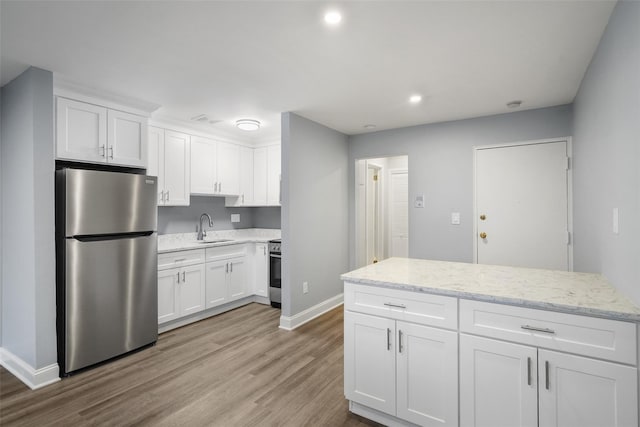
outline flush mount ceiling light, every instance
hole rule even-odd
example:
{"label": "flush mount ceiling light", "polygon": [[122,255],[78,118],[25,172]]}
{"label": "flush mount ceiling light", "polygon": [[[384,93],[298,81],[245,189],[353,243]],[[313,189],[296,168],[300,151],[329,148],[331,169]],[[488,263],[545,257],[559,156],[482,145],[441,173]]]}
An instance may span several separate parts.
{"label": "flush mount ceiling light", "polygon": [[336,25],[340,23],[342,19],[342,15],[338,11],[332,10],[334,11],[328,11],[324,16],[324,22],[330,25]]}
{"label": "flush mount ceiling light", "polygon": [[512,109],[517,108],[521,106],[522,102],[521,100],[514,100],[516,101],[512,101],[506,104],[507,107]]}
{"label": "flush mount ceiling light", "polygon": [[248,119],[241,119],[236,121],[236,125],[239,129],[247,131],[254,131],[259,129],[260,127],[260,123],[258,120]]}
{"label": "flush mount ceiling light", "polygon": [[410,103],[415,104],[420,103],[422,99],[422,96],[418,94],[416,94],[411,96],[410,95],[409,101]]}

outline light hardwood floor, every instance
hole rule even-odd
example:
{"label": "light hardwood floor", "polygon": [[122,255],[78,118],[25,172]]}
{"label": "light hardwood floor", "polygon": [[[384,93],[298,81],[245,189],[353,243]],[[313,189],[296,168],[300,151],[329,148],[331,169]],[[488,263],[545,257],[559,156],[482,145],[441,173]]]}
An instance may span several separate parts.
{"label": "light hardwood floor", "polygon": [[252,304],[161,335],[156,346],[71,377],[39,390],[31,391],[4,369],[0,367],[0,425],[40,426],[129,425],[177,426],[371,426],[377,424],[348,412],[343,393],[343,309],[339,307],[291,332],[278,329],[280,311],[267,306]]}

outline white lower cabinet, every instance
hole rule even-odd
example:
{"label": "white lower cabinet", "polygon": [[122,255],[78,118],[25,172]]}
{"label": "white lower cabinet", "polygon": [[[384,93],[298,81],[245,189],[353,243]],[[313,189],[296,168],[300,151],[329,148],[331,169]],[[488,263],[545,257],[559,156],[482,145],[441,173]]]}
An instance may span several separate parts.
{"label": "white lower cabinet", "polygon": [[[392,417],[382,418],[368,412],[359,413],[383,423],[397,424],[407,422],[425,426],[458,426],[458,333],[454,331],[395,319],[403,317],[405,311],[419,312],[421,307],[426,311],[430,310],[423,294],[420,299],[412,300],[376,298],[375,291],[369,294],[352,290],[359,286],[347,284],[345,288],[345,358],[345,395],[349,400],[365,407],[365,411],[374,410]],[[350,311],[358,307],[362,307],[364,302],[368,310],[387,310],[385,317]],[[433,302],[432,307],[439,305],[443,297],[433,297],[439,300]],[[439,318],[436,322],[450,320]],[[381,296],[387,293],[382,289]]]}
{"label": "white lower cabinet", "polygon": [[205,299],[204,264],[199,264],[183,267],[158,271],[158,323],[160,324],[194,313],[204,310],[205,306]]}
{"label": "white lower cabinet", "polygon": [[245,245],[235,245],[231,246],[214,248],[207,248],[206,253],[206,308],[211,308],[252,295],[248,289],[246,250]]}
{"label": "white lower cabinet", "polygon": [[254,294],[260,297],[269,298],[269,258],[268,245],[265,243],[255,243],[254,266]]}
{"label": "white lower cabinet", "polygon": [[[619,360],[636,364],[636,336],[635,325],[625,322],[471,301],[460,300],[460,426],[486,426],[595,427],[599,426],[622,427],[638,425],[637,367],[615,362]],[[503,336],[520,343],[508,342],[493,338]],[[561,350],[580,351],[581,355],[565,353]],[[489,337],[482,337],[469,334],[479,332]],[[592,358],[607,357],[610,361]]]}

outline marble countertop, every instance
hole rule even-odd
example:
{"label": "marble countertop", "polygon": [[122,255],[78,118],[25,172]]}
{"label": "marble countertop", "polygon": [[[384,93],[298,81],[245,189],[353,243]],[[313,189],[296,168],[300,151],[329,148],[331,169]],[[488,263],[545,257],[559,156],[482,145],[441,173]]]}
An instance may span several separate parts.
{"label": "marble countertop", "polygon": [[636,322],[640,322],[640,309],[619,292],[600,275],[594,274],[462,263],[401,258],[391,258],[342,275],[342,280],[353,283],[422,292],[511,305]]}
{"label": "marble countertop", "polygon": [[[256,242],[268,242],[269,240],[281,238],[281,230],[277,229],[261,229],[253,228],[251,229],[225,230],[208,230],[204,241],[197,241],[197,233],[182,233],[158,235],[158,253],[162,253],[194,249],[201,249],[209,247],[214,247]],[[212,242],[213,240],[227,239],[230,241],[222,242]]]}

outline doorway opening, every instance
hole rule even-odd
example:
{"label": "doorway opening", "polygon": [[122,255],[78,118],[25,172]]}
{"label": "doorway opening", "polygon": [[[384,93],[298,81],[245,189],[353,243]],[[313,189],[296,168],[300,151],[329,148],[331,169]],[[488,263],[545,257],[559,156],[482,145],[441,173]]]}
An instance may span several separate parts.
{"label": "doorway opening", "polygon": [[407,257],[409,252],[408,189],[408,156],[396,156],[356,160],[355,198],[356,256],[356,268],[375,263],[390,257]]}

